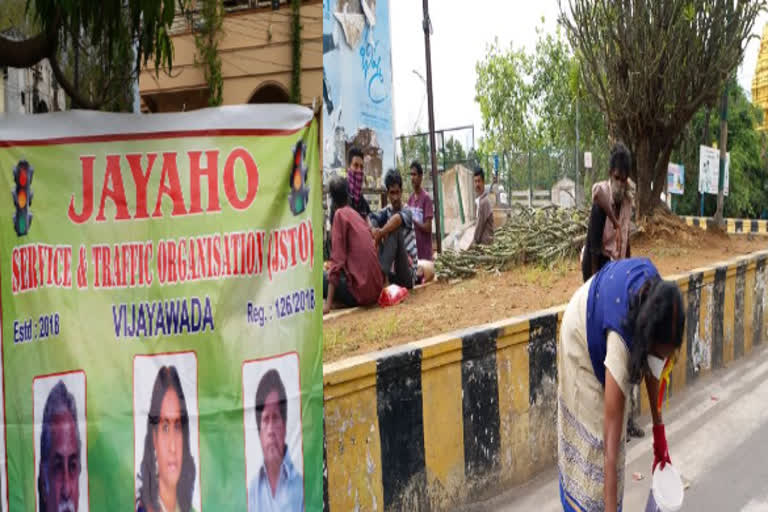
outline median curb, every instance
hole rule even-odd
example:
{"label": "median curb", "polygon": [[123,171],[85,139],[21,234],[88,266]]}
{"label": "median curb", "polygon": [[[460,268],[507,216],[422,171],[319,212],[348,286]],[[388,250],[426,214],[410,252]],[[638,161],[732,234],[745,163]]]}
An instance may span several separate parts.
{"label": "median curb", "polygon": [[[326,510],[440,510],[487,497],[513,485],[521,483],[556,462],[556,404],[559,331],[564,305],[462,330],[325,365],[324,372],[325,437],[324,452],[324,498]],[[746,356],[766,339],[766,250],[666,278],[678,282],[686,304],[686,329],[679,359],[671,375],[670,394],[675,394],[705,374]],[[647,398],[642,397],[642,410],[647,411]]]}

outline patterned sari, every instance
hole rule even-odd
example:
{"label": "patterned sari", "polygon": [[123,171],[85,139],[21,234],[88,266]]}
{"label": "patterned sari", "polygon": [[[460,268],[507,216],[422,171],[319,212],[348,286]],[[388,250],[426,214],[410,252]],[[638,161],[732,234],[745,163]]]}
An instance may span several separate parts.
{"label": "patterned sari", "polygon": [[[564,512],[604,512],[604,393],[605,371],[609,371],[627,398],[631,389],[629,374],[629,356],[632,344],[632,335],[624,331],[623,325],[630,299],[646,281],[659,277],[655,267],[646,259],[629,259],[607,264],[601,271],[579,288],[567,306],[561,325],[561,345],[558,354],[559,361],[558,390],[558,461],[560,496]],[[629,407],[625,405],[617,463],[618,509],[622,509],[625,467],[626,429]]]}

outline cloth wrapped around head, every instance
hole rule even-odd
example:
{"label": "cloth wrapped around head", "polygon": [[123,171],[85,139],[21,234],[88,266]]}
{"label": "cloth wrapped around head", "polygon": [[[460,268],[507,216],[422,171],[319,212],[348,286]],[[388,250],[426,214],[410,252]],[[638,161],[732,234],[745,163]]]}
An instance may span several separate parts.
{"label": "cloth wrapped around head", "polygon": [[347,174],[348,186],[348,190],[350,198],[355,202],[359,201],[362,192],[363,180],[363,172],[349,169]]}

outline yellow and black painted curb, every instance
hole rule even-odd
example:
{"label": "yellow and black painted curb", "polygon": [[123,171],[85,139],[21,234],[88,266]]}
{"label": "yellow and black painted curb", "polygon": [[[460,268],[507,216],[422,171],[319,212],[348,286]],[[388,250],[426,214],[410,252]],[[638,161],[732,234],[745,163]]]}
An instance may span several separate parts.
{"label": "yellow and black painted curb", "polygon": [[[726,232],[730,234],[768,234],[768,220],[760,219],[737,219],[730,218],[725,219],[726,225]],[[701,228],[706,230],[714,225],[714,219],[707,217],[682,216],[687,225]]]}
{"label": "yellow and black painted curb", "polygon": [[[565,305],[408,344],[324,366],[324,501],[326,510],[442,510],[486,496],[526,480],[555,462],[559,326]],[[766,338],[767,251],[667,278],[677,282],[686,302],[686,327],[681,354],[671,376],[670,391],[673,395],[702,375],[747,355]],[[648,411],[647,397],[642,397],[642,410]]]}

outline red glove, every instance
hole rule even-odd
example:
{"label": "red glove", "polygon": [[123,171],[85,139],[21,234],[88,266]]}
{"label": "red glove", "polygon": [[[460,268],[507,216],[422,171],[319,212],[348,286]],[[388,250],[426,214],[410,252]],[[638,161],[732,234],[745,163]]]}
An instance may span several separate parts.
{"label": "red glove", "polygon": [[652,472],[654,472],[658,464],[661,463],[661,469],[663,469],[667,463],[671,463],[665,433],[665,429],[663,424],[653,425],[653,436],[654,440],[653,444],[654,454],[654,459]]}

